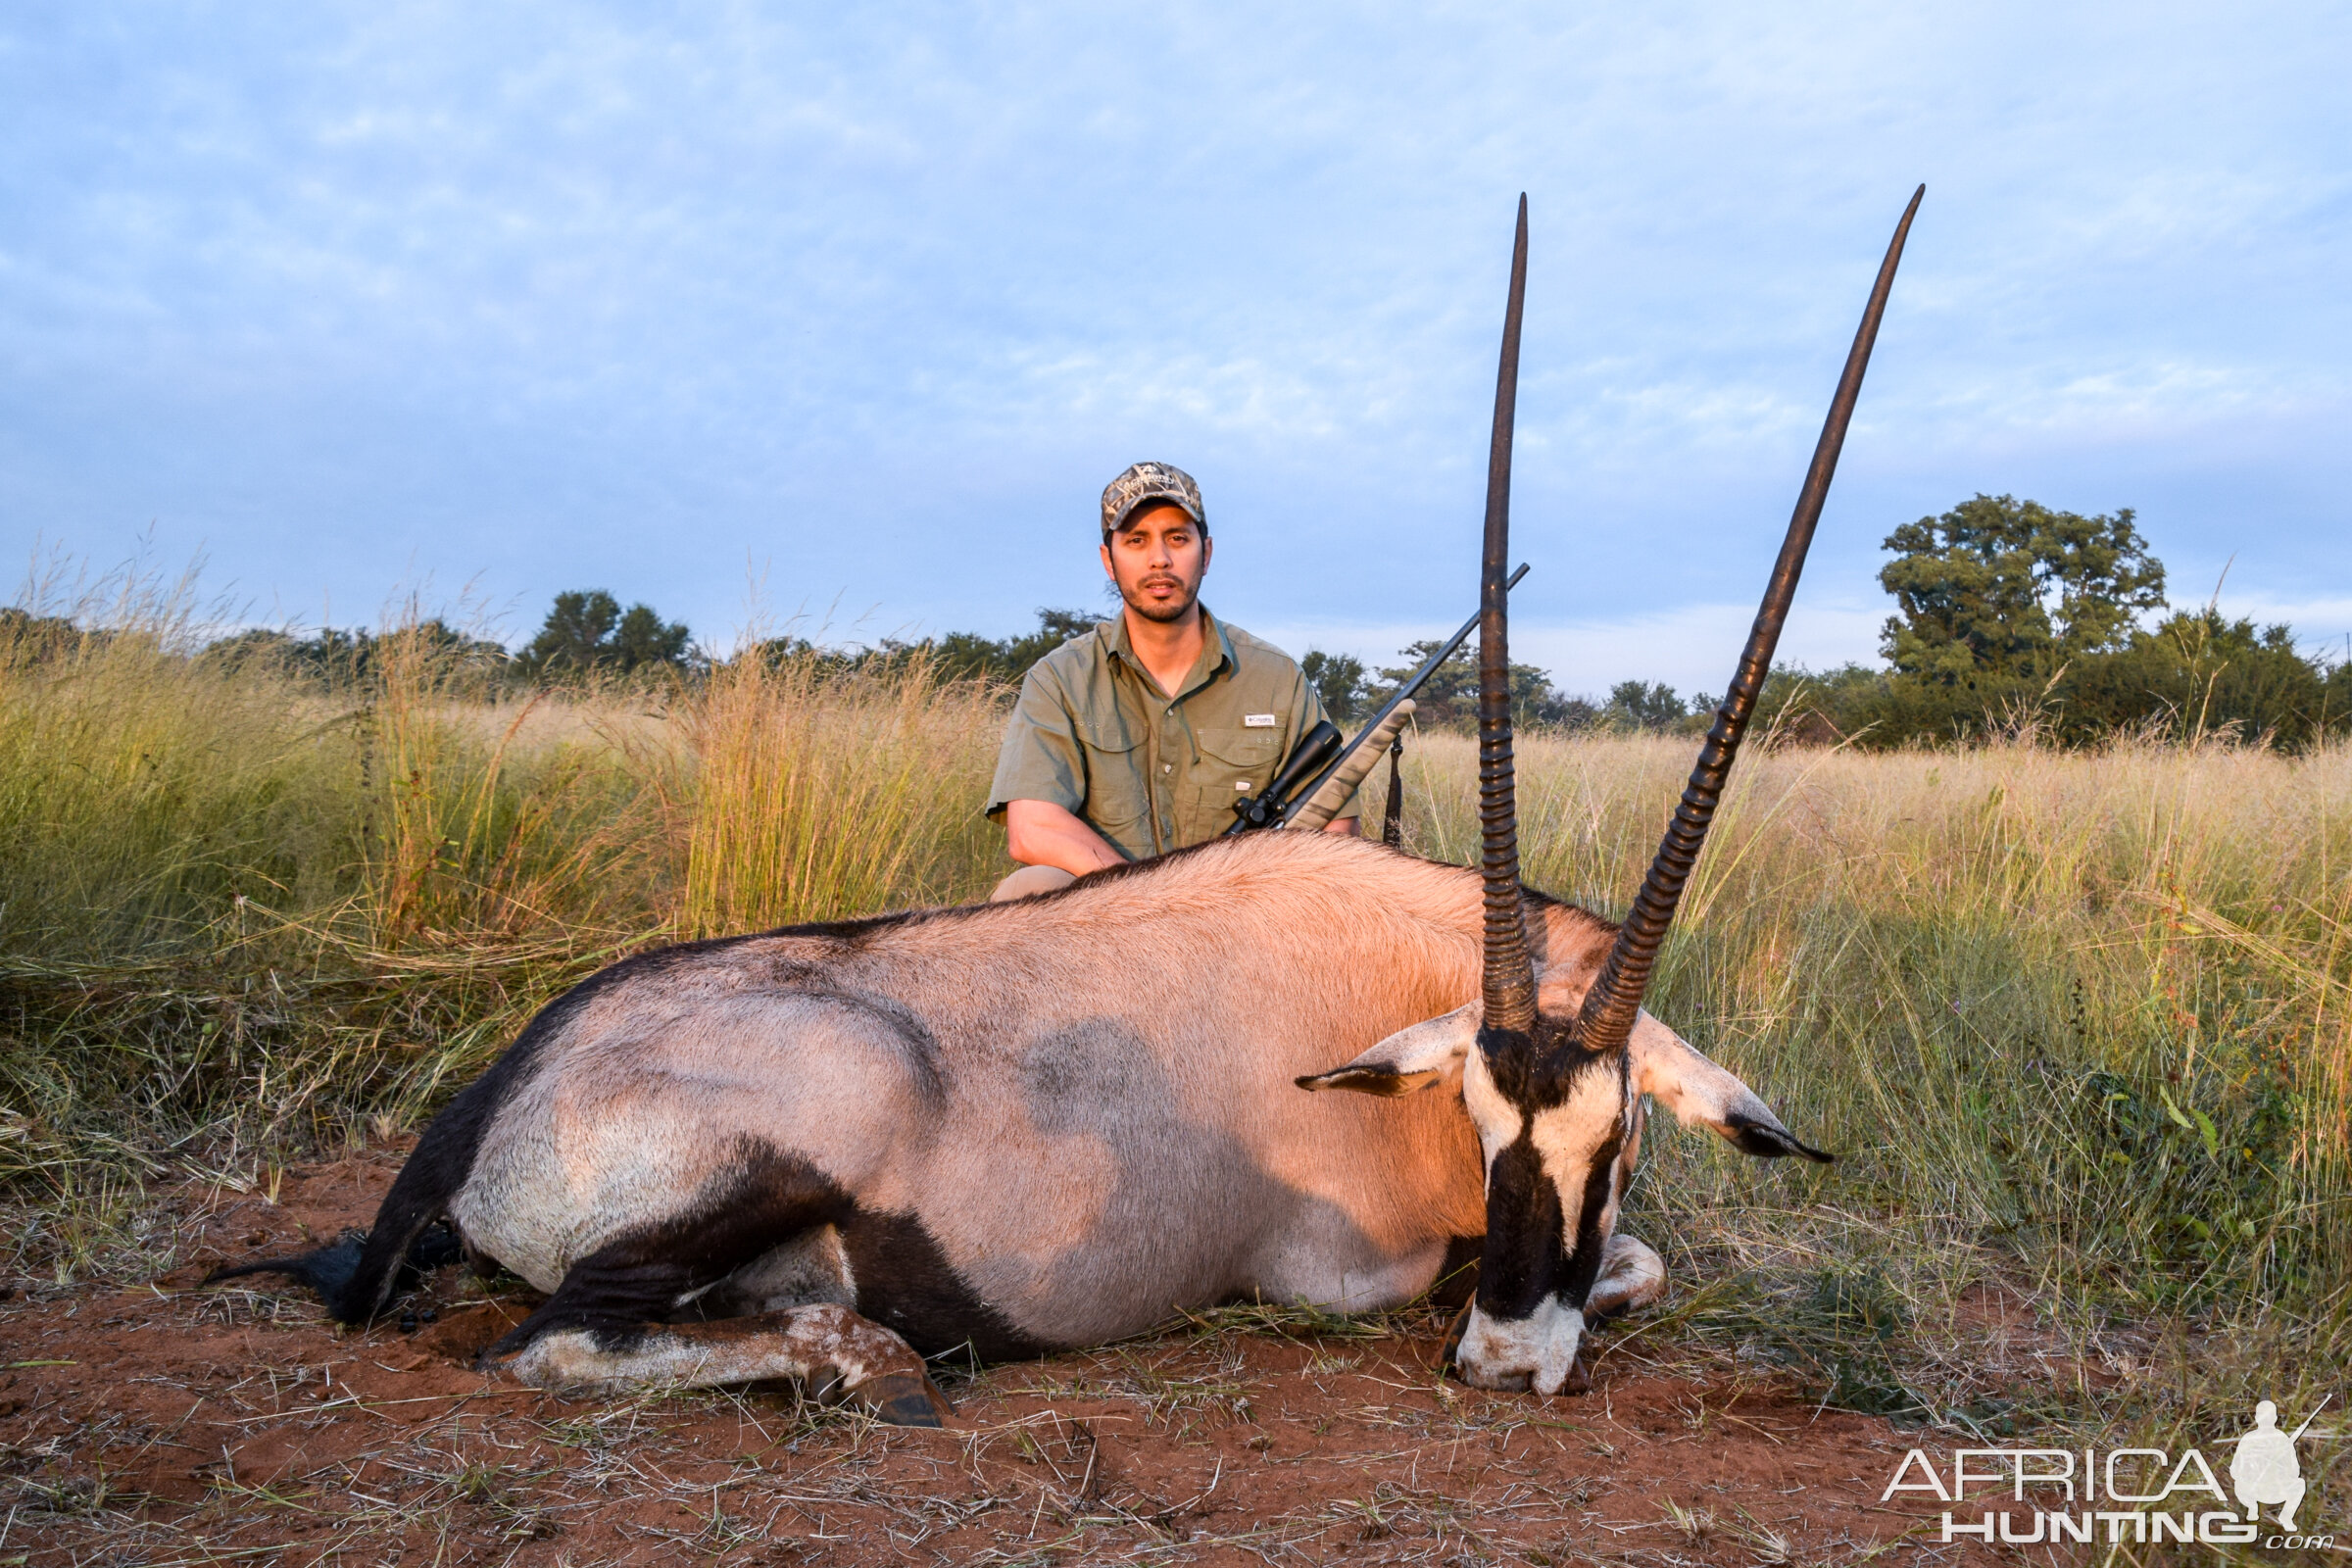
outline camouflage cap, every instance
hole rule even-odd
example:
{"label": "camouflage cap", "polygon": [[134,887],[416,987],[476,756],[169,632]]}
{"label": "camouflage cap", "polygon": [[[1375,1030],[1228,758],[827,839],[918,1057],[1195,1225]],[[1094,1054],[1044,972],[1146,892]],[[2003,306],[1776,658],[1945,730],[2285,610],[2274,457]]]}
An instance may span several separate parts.
{"label": "camouflage cap", "polygon": [[1163,502],[1179,506],[1206,532],[1205,516],[1198,486],[1189,474],[1169,464],[1146,462],[1131,466],[1110,482],[1102,496],[1102,529],[1106,535],[1117,530],[1133,513],[1146,504]]}

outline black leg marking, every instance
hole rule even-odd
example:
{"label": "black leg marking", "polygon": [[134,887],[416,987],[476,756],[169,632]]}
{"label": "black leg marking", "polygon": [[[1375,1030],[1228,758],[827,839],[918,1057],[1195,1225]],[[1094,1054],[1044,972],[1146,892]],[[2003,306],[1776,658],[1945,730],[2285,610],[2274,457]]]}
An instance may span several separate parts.
{"label": "black leg marking", "polygon": [[858,1210],[842,1230],[856,1287],[858,1312],[902,1335],[923,1356],[934,1356],[967,1347],[983,1361],[1029,1359],[1049,1348],[1020,1332],[956,1274],[932,1237],[914,1216]]}
{"label": "black leg marking", "polygon": [[713,1295],[681,1307],[680,1298],[708,1289],[776,1248],[826,1225],[839,1230],[857,1294],[857,1311],[930,1356],[967,1346],[983,1360],[1025,1358],[1043,1349],[983,1301],[954,1270],[931,1236],[913,1216],[861,1210],[848,1193],[804,1160],[752,1140],[742,1140],[731,1162],[736,1174],[726,1184],[709,1190],[683,1214],[617,1238],[570,1266],[553,1297],[483,1353],[484,1363],[519,1352],[544,1334],[564,1329],[596,1330],[601,1348],[616,1350],[637,1343],[651,1325],[704,1317],[706,1305],[726,1311],[737,1304]]}
{"label": "black leg marking", "polygon": [[546,1333],[565,1329],[595,1330],[601,1349],[621,1349],[654,1325],[681,1314],[680,1298],[710,1286],[794,1237],[820,1226],[838,1224],[853,1210],[848,1195],[806,1161],[746,1139],[738,1143],[733,1180],[706,1191],[684,1214],[628,1233],[570,1265],[557,1290],[536,1311],[481,1353],[484,1364],[518,1352]]}
{"label": "black leg marking", "polygon": [[1483,1235],[1450,1237],[1439,1274],[1428,1294],[1431,1304],[1447,1309],[1467,1306],[1475,1298],[1485,1239]]}

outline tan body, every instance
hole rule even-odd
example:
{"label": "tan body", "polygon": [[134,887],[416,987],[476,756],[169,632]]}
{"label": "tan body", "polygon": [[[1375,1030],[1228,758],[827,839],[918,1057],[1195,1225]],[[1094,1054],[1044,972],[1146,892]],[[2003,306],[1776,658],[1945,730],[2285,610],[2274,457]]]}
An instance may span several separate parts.
{"label": "tan body", "polygon": [[[390,1298],[426,1230],[446,1216],[468,1253],[516,1271],[551,1298],[485,1355],[533,1385],[618,1387],[792,1377],[910,1423],[936,1423],[944,1408],[921,1358],[962,1350],[988,1358],[1096,1344],[1150,1328],[1181,1309],[1250,1298],[1360,1312],[1407,1301],[1436,1282],[1452,1247],[1489,1232],[1497,1119],[1477,1036],[1482,886],[1476,873],[1327,833],[1267,833],[1232,838],[1090,877],[1050,896],[670,948],[614,964],[560,999],[427,1128],[365,1239],[227,1272],[287,1271],[314,1283],[345,1321],[367,1322]],[[1639,1147],[1642,1095],[1739,1143],[1786,1133],[1747,1090],[1644,1013],[1632,1041],[1632,1093],[1609,1176],[1611,1219]],[[1616,929],[1576,907],[1527,895],[1528,939],[1547,999],[1565,1005],[1590,986]],[[1665,1285],[1655,1252],[1613,1233],[1574,1322],[1654,1300]],[[1509,1387],[1480,1354],[1565,1373],[1575,1337],[1549,1334],[1558,1355],[1507,1347],[1473,1313],[1464,1374]]]}
{"label": "tan body", "polygon": [[[792,1152],[872,1210],[915,1217],[970,1291],[1038,1346],[1078,1346],[1138,1331],[1182,1308],[1253,1296],[1358,1311],[1405,1301],[1435,1281],[1449,1241],[1485,1229],[1483,1169],[1476,1133],[1458,1096],[1307,1095],[1293,1085],[1403,1029],[1457,1007],[1478,991],[1478,880],[1474,873],[1322,835],[1259,833],[1034,900],[923,913],[841,936],[766,935],[678,952],[644,979],[604,989],[564,1022],[491,1122],[450,1212],[470,1245],[551,1292],[581,1257],[725,1188],[743,1138]],[[1538,946],[1599,955],[1612,929],[1573,906],[1545,905]]]}

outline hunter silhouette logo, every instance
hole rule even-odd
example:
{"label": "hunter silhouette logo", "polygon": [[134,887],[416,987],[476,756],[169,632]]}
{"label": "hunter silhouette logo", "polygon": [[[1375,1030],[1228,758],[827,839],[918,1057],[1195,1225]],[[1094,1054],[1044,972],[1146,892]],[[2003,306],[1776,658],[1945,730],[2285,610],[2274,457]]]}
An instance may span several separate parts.
{"label": "hunter silhouette logo", "polygon": [[[1973,1538],[1987,1544],[2145,1544],[2203,1543],[2274,1549],[2335,1549],[2333,1536],[2301,1534],[2296,1520],[2310,1487],[2302,1473],[2297,1445],[2334,1398],[2330,1394],[2291,1432],[2280,1429],[2276,1402],[2258,1401],[2253,1429],[2236,1438],[2228,1468],[2230,1491],[2202,1451],[2192,1446],[2178,1453],[2147,1447],[2063,1449],[2038,1447],[1951,1449],[1941,1464],[1920,1448],[1907,1451],[1880,1497],[1882,1503],[1906,1493],[1928,1494],[1947,1505],[1940,1519],[1942,1544]],[[2258,1522],[2266,1507],[2274,1516],[2267,1532]],[[2340,1435],[2322,1431],[2314,1441]]]}
{"label": "hunter silhouette logo", "polygon": [[2296,1443],[2319,1413],[2318,1409],[2290,1434],[2278,1429],[2276,1403],[2264,1398],[2255,1409],[2256,1428],[2240,1437],[2229,1468],[2232,1486],[2249,1521],[2257,1519],[2262,1505],[2275,1506],[2275,1521],[2280,1530],[2291,1533],[2296,1529],[2294,1516],[2308,1489],[2301,1475]]}

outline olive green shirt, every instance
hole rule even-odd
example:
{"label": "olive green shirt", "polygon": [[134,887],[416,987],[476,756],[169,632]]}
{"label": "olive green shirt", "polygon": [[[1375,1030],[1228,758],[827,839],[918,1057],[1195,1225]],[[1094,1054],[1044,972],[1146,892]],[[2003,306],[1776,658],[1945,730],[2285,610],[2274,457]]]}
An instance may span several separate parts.
{"label": "olive green shirt", "polygon": [[[1059,647],[1029,671],[1003,742],[986,814],[999,821],[1010,800],[1048,801],[1078,815],[1127,858],[1141,858],[1216,837],[1234,824],[1233,804],[1263,789],[1303,735],[1325,717],[1316,694],[1293,660],[1271,645],[1218,620],[1202,608],[1203,652],[1171,700],[1135,656],[1121,615]],[[1358,815],[1352,799],[1339,814]]]}

